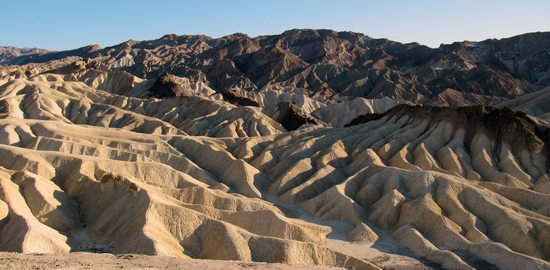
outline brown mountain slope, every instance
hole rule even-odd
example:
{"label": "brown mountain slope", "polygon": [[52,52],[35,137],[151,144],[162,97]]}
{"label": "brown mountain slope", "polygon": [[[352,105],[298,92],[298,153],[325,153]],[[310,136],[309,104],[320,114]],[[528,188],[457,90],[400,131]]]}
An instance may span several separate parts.
{"label": "brown mountain slope", "polygon": [[524,112],[529,114],[540,118],[550,124],[550,88],[546,88],[536,92],[524,95],[514,99],[508,100],[498,105],[500,107],[507,106]]}
{"label": "brown mountain slope", "polygon": [[215,39],[204,36],[187,36],[167,35],[157,40],[145,41],[131,41],[102,49],[96,46],[90,46],[70,51],[46,53],[39,55],[25,55],[11,59],[6,64],[40,63],[72,56],[88,59],[93,66],[125,71],[142,78],[155,78],[166,73],[188,78],[194,81],[203,81],[210,87],[219,92],[231,88],[253,91],[272,85],[278,85],[292,89],[306,89],[310,96],[317,96],[322,99],[331,99],[344,96],[349,97],[378,98],[387,97],[419,103],[445,105],[450,102],[447,98],[436,98],[452,88],[459,100],[478,101],[487,104],[507,98],[514,97],[550,86],[550,57],[550,33],[546,32],[526,34],[506,39],[477,42],[459,42],[433,49],[415,43],[403,44],[383,39],[374,39],[359,33],[307,29],[303,30],[290,30],[279,35],[252,37],[242,34],[237,34]]}

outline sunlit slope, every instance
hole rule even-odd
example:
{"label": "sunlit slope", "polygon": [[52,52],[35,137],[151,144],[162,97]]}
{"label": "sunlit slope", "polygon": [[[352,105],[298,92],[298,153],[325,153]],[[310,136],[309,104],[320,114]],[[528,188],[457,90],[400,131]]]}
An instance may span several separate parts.
{"label": "sunlit slope", "polygon": [[[369,250],[375,241],[397,240],[396,244],[411,250],[410,257],[416,260],[423,257],[448,269],[472,269],[486,264],[505,269],[545,269],[550,267],[550,183],[548,155],[549,131],[518,112],[481,107],[443,109],[400,105],[363,123],[345,128],[305,127],[289,133],[259,109],[196,96],[161,99],[129,97],[93,88],[80,81],[68,81],[60,75],[41,75],[28,79],[5,80],[0,87],[0,247],[3,251],[60,253],[80,250],[122,253],[136,253],[182,257],[274,262],[376,269],[385,265],[356,255],[355,251],[336,247],[335,240],[356,243],[355,248]],[[336,231],[348,234],[341,240]]]}

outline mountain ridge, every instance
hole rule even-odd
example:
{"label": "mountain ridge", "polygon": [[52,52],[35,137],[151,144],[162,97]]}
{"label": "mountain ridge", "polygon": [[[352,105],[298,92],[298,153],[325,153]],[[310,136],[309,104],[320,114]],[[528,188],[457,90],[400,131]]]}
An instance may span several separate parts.
{"label": "mountain ridge", "polygon": [[[478,42],[457,42],[432,48],[414,43],[401,43],[385,39],[375,39],[360,33],[327,30],[293,29],[277,35],[268,35],[253,37],[239,33],[217,38],[200,35],[181,36],[170,34],[155,40],[141,41],[130,40],[113,46],[102,48],[95,44],[72,50],[34,55],[25,55],[14,58],[9,63],[21,65],[59,60],[72,56],[81,58],[108,69],[126,71],[141,78],[155,78],[167,73],[196,80],[202,80],[218,93],[233,88],[249,91],[260,91],[267,86],[277,86],[308,90],[310,96],[321,96],[326,99],[355,97],[372,98],[386,97],[423,104],[460,105],[471,103],[495,104],[505,100],[541,89],[550,85],[550,61],[545,60],[550,53],[550,32],[535,32],[502,39],[489,39]],[[452,89],[464,102],[460,104],[453,104],[446,99],[437,97],[448,89]]]}

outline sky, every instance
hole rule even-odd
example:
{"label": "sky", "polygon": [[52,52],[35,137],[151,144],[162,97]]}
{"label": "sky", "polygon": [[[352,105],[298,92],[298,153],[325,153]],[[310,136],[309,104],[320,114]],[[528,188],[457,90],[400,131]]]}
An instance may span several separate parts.
{"label": "sky", "polygon": [[2,0],[0,18],[0,46],[35,47],[53,50],[68,50],[96,43],[103,47],[117,44],[130,39],[141,40],[155,39],[167,34],[201,34],[217,37],[239,32],[253,36],[282,33],[286,30],[298,28],[328,29],[358,32],[377,38],[386,38],[401,42],[415,42],[436,48],[442,43],[467,40],[478,41],[490,38],[503,38],[529,32],[550,31],[550,0],[396,0],[280,0],[276,1],[260,0],[150,0],[50,0]]}

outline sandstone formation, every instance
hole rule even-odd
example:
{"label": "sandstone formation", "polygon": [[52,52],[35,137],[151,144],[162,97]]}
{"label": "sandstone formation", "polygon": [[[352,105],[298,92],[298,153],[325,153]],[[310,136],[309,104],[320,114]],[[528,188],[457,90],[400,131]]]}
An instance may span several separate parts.
{"label": "sandstone formation", "polygon": [[286,102],[282,102],[277,105],[275,112],[270,116],[280,123],[289,131],[295,130],[303,125],[308,124],[317,124],[316,120],[310,116],[303,110],[294,103]]}
{"label": "sandstone formation", "polygon": [[[127,97],[92,88],[79,81],[63,81],[63,75],[48,74],[5,82],[0,86],[2,111],[1,208],[0,248],[5,251],[58,253],[79,250],[100,250],[117,253],[135,253],[196,258],[312,264],[370,269],[384,267],[331,248],[333,244],[327,237],[339,227],[323,225],[322,220],[336,220],[353,225],[343,239],[361,243],[366,248],[381,239],[362,223],[369,221],[378,229],[391,233],[396,240],[420,257],[424,257],[447,268],[468,268],[470,258],[478,258],[484,263],[507,269],[519,264],[538,269],[548,268],[550,184],[548,169],[548,128],[539,125],[521,113],[482,107],[447,109],[400,105],[368,122],[343,129],[314,126],[289,132],[261,111],[195,96],[164,99]],[[304,209],[303,215],[290,213]],[[305,221],[305,215],[318,222]]]}
{"label": "sandstone formation", "polygon": [[5,61],[15,65],[0,67],[0,251],[26,253],[55,253],[84,252],[165,256],[186,259],[228,260],[356,269],[412,268],[429,269],[550,269],[550,128],[547,122],[548,64],[538,58],[548,52],[547,33],[533,33],[507,39],[457,43],[432,49],[416,44],[402,44],[352,33],[323,30],[292,30],[276,36],[249,37],[240,34],[219,38],[167,35],[158,40],[128,42],[104,49],[92,46],[70,51],[14,56]]}

